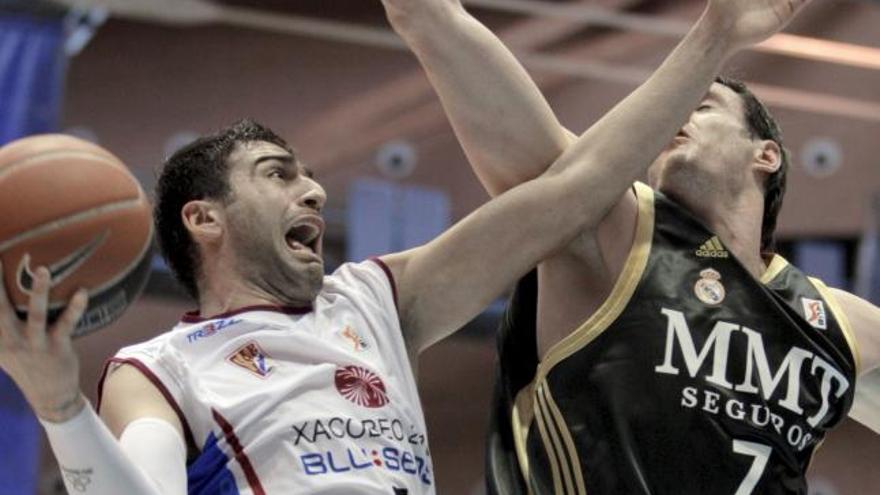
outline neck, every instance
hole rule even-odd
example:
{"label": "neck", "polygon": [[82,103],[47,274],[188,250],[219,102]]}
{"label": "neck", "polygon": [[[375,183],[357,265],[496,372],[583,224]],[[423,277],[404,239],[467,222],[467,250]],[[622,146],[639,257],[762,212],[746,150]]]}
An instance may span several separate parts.
{"label": "neck", "polygon": [[263,288],[242,276],[229,263],[224,266],[217,266],[207,267],[202,271],[209,275],[202,277],[199,286],[199,314],[204,317],[220,314],[251,306],[272,306],[306,308],[311,306],[312,300],[295,301],[283,300],[267,291]]}
{"label": "neck", "polygon": [[759,191],[749,191],[725,200],[719,198],[705,202],[697,208],[691,208],[710,230],[716,234],[724,245],[746,268],[755,278],[759,278],[763,274],[767,267],[761,253],[761,239],[764,201],[763,196]]}
{"label": "neck", "polygon": [[206,283],[205,287],[201,287],[199,296],[199,314],[204,317],[225,313],[246,307],[255,306],[285,306],[282,302],[251,287],[246,284],[224,283]]}

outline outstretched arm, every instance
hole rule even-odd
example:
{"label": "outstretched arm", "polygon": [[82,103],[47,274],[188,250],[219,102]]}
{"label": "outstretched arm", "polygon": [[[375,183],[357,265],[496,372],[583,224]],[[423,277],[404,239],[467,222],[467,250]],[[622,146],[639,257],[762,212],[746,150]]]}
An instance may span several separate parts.
{"label": "outstretched arm", "polygon": [[391,25],[408,44],[421,63],[442,104],[467,157],[487,191],[494,196],[543,173],[562,153],[575,137],[561,126],[541,93],[521,65],[497,37],[463,8],[459,0],[383,0]]}
{"label": "outstretched arm", "polygon": [[[26,323],[18,319],[6,295],[0,265],[0,368],[8,374],[19,387],[44,426],[61,470],[69,493],[88,493],[94,495],[116,495],[122,493],[134,495],[181,495],[186,492],[185,453],[179,421],[172,415],[157,414],[120,417],[116,434],[122,438],[118,441],[83,397],[79,385],[78,359],[71,344],[71,333],[86,307],[86,294],[82,291],[75,295],[58,321],[52,325],[47,325],[46,316],[50,283],[48,270],[44,267],[37,270]],[[131,405],[139,398],[130,394],[126,399]]]}
{"label": "outstretched arm", "polygon": [[596,228],[607,213],[673,137],[702,98],[726,59],[745,46],[763,40],[783,27],[806,1],[774,0],[711,0],[701,19],[651,78],[580,137],[538,178],[515,187],[482,207],[435,240],[419,248],[387,257],[386,261],[398,281],[401,317],[412,350],[421,350],[452,332],[474,316],[517,278],[538,263],[569,243],[579,232]]}

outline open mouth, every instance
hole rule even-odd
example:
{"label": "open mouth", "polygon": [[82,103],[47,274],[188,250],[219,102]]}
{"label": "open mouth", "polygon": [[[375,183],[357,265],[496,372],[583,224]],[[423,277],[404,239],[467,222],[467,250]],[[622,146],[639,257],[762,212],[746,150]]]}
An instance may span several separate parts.
{"label": "open mouth", "polygon": [[311,223],[301,223],[290,228],[287,232],[285,238],[288,245],[293,251],[307,249],[317,254],[321,230],[319,226]]}

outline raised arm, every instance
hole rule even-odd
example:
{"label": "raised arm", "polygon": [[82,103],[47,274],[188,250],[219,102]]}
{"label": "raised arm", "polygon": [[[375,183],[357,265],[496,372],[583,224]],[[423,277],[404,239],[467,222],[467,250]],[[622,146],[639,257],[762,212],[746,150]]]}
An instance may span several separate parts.
{"label": "raised arm", "polygon": [[[18,319],[0,282],[0,366],[19,387],[45,428],[69,493],[88,493],[92,495],[182,495],[186,493],[185,450],[178,420],[171,414],[154,413],[144,409],[143,414],[126,416],[116,412],[118,441],[83,397],[79,385],[78,359],[71,343],[71,333],[86,307],[86,293],[78,292],[57,322],[47,326],[46,315],[50,283],[48,270],[44,267],[37,270],[26,323]],[[142,394],[130,394],[123,399],[128,402],[129,411],[141,402]],[[0,265],[0,281],[4,279]]]}
{"label": "raised arm", "polygon": [[705,94],[726,59],[741,48],[764,39],[783,27],[806,1],[770,0],[712,0],[700,20],[651,78],[575,141],[546,172],[536,179],[517,186],[482,207],[435,240],[419,248],[385,258],[398,281],[401,317],[411,349],[417,351],[446,336],[474,316],[516,279],[537,263],[568,244],[580,232],[596,228],[607,213],[670,141]]}
{"label": "raised arm", "polygon": [[410,47],[421,63],[442,104],[467,157],[485,188],[493,196],[543,173],[562,153],[575,137],[561,126],[548,104],[525,70],[497,37],[463,8],[459,0],[383,0],[391,24]]}

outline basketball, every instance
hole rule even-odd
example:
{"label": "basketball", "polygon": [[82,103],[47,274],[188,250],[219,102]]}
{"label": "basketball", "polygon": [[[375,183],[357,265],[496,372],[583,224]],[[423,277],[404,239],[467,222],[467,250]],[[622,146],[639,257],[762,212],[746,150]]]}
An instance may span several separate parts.
{"label": "basketball", "polygon": [[81,336],[115,321],[141,291],[149,275],[153,229],[150,205],[139,183],[118,158],[100,146],[66,135],[50,134],[22,138],[0,148],[0,257],[3,265],[3,281],[7,294],[19,317],[25,319],[35,271],[40,266],[46,266],[51,274],[48,317],[50,322],[58,317],[76,290],[82,287],[89,291],[89,304],[72,335]]}

